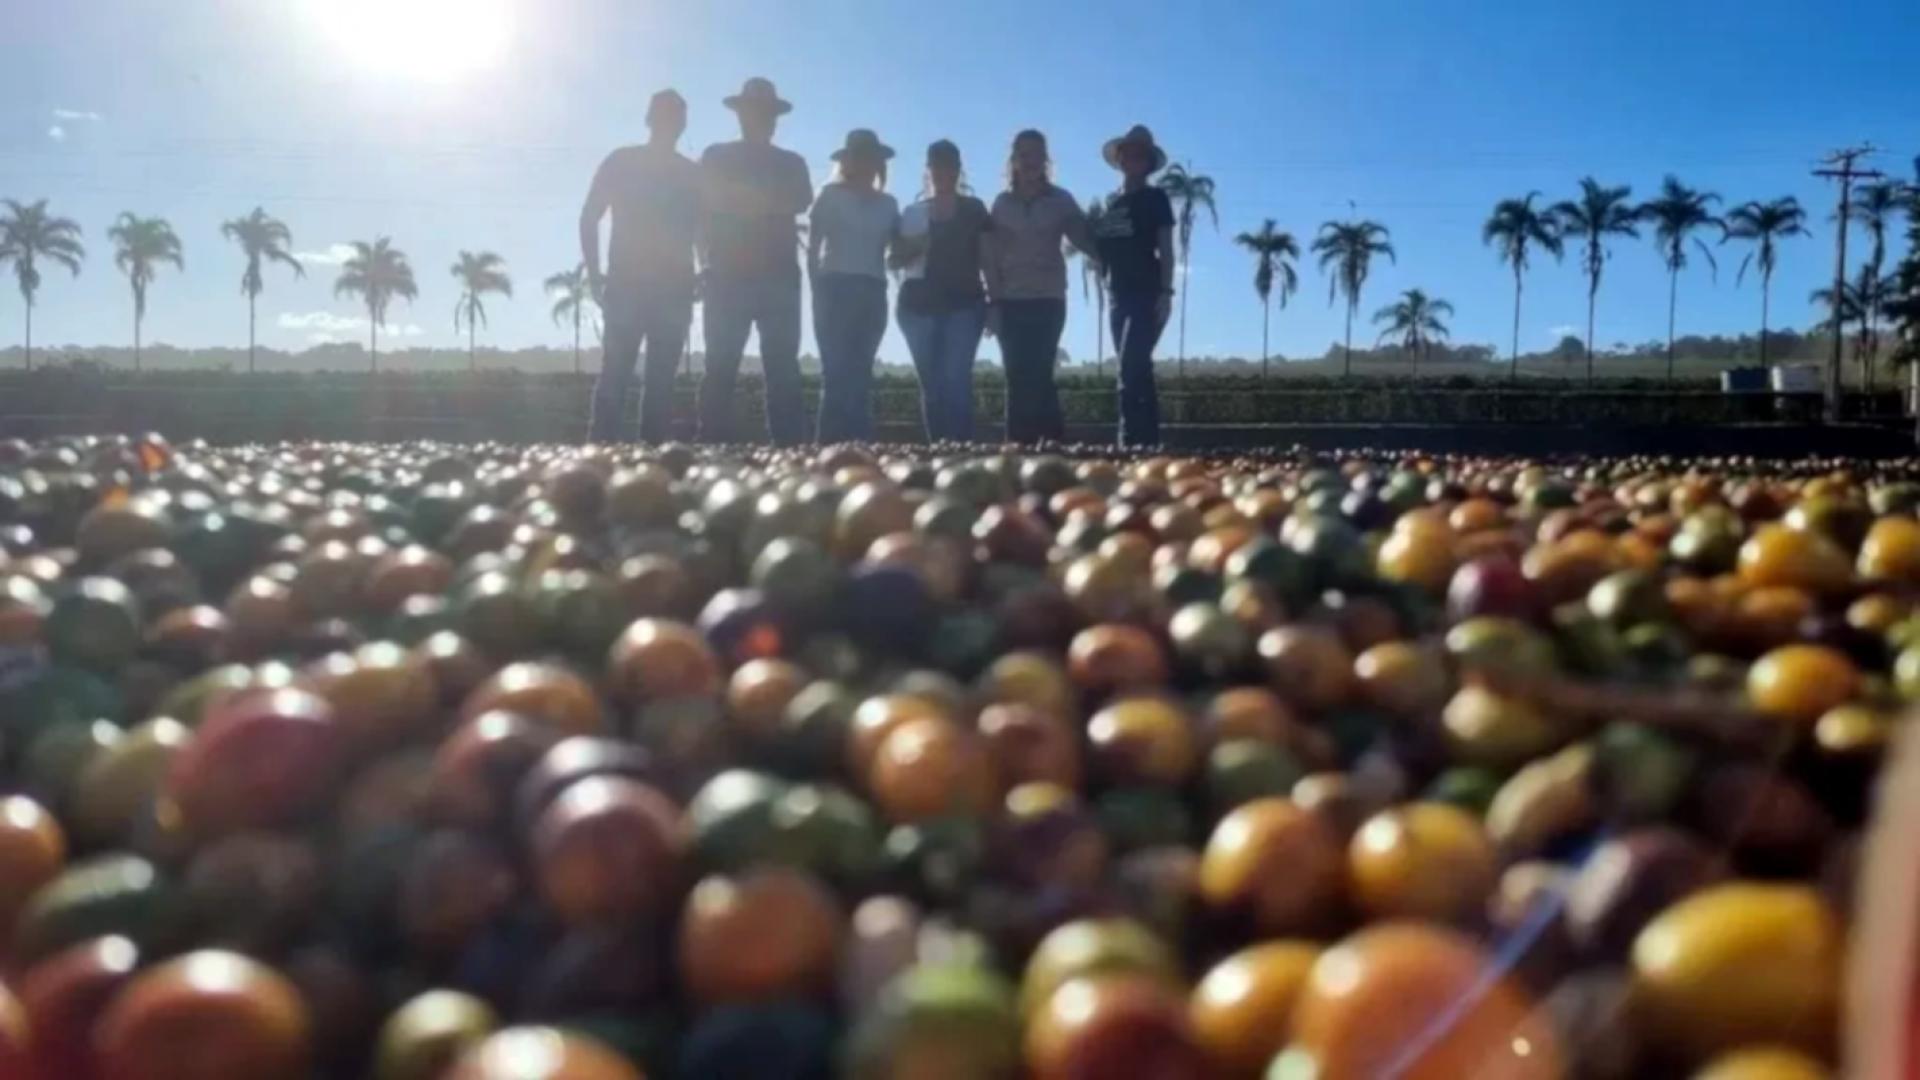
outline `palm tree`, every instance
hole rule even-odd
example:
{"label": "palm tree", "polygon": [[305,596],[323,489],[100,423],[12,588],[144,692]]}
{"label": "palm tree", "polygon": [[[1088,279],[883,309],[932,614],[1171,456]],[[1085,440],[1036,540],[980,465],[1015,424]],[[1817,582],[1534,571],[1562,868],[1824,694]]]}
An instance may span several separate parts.
{"label": "palm tree", "polygon": [[1275,284],[1279,283],[1280,305],[1284,311],[1288,299],[1298,288],[1298,276],[1292,261],[1300,257],[1299,245],[1291,233],[1279,230],[1274,219],[1266,218],[1258,232],[1242,232],[1235,237],[1235,242],[1255,255],[1256,266],[1253,282],[1254,288],[1263,306],[1262,357],[1262,376],[1268,375],[1270,358],[1269,335],[1271,300]]}
{"label": "palm tree", "polygon": [[1678,273],[1687,265],[1686,241],[1691,238],[1697,251],[1705,258],[1717,276],[1717,264],[1710,248],[1692,233],[1707,227],[1724,228],[1723,222],[1707,208],[1721,201],[1717,194],[1690,189],[1674,176],[1668,175],[1663,180],[1660,194],[1639,207],[1638,214],[1654,226],[1655,241],[1670,275],[1669,328],[1667,355],[1667,379],[1673,380],[1675,363],[1675,333]]}
{"label": "palm tree", "polygon": [[1578,200],[1561,201],[1552,209],[1563,238],[1578,236],[1585,241],[1584,267],[1589,287],[1586,344],[1587,382],[1592,383],[1594,354],[1594,324],[1597,295],[1605,263],[1610,256],[1607,239],[1614,236],[1638,237],[1635,209],[1627,202],[1632,192],[1630,186],[1605,187],[1589,176],[1580,180],[1581,194]]}
{"label": "palm tree", "polygon": [[[1092,322],[1092,368],[1098,376],[1106,360],[1106,278],[1099,261],[1066,240],[1060,240],[1060,257],[1072,262],[1076,257],[1081,265],[1081,299],[1095,307]],[[1087,202],[1087,231],[1095,236],[1100,235],[1100,221],[1106,217],[1106,199],[1093,195]]]}
{"label": "palm tree", "polygon": [[581,334],[583,319],[593,302],[589,276],[583,263],[573,269],[550,275],[543,283],[543,287],[555,300],[550,314],[556,326],[571,320],[574,336],[574,372],[577,376],[582,371],[581,356]]}
{"label": "palm tree", "polygon": [[1416,377],[1419,362],[1424,358],[1432,342],[1449,338],[1449,329],[1444,320],[1454,314],[1453,306],[1447,300],[1430,297],[1421,289],[1413,288],[1405,291],[1397,301],[1378,310],[1372,318],[1375,325],[1386,324],[1378,340],[1383,341],[1390,337],[1397,338],[1400,344],[1413,358]]}
{"label": "palm tree", "polygon": [[390,238],[383,236],[370,243],[353,241],[354,254],[344,262],[334,288],[335,296],[358,295],[364,300],[370,319],[370,371],[378,372],[377,332],[384,320],[390,300],[396,296],[411,300],[418,296],[413,272],[405,254],[391,245]]}
{"label": "palm tree", "polygon": [[[1864,266],[1864,279],[1870,293],[1878,293],[1878,284],[1883,275],[1887,232],[1906,205],[1910,197],[1906,185],[1895,181],[1883,180],[1861,186],[1855,191],[1849,212],[1850,221],[1866,228],[1870,242],[1869,256]],[[1860,313],[1864,321],[1861,333],[1869,354],[1878,352],[1878,311],[1877,305]]]}
{"label": "palm tree", "polygon": [[1184,378],[1185,365],[1186,287],[1189,281],[1191,241],[1197,210],[1205,209],[1217,230],[1218,217],[1215,199],[1217,185],[1213,178],[1192,172],[1189,165],[1175,164],[1166,169],[1157,184],[1177,207],[1176,215],[1181,278],[1180,301],[1180,323],[1178,339],[1179,374]]}
{"label": "palm tree", "polygon": [[1333,270],[1329,285],[1329,303],[1337,294],[1346,300],[1345,342],[1343,376],[1351,376],[1352,351],[1351,340],[1352,324],[1374,256],[1382,255],[1397,263],[1396,254],[1388,239],[1389,231],[1384,225],[1368,220],[1347,222],[1325,222],[1310,249],[1319,255],[1318,265],[1323,273]]}
{"label": "palm tree", "polygon": [[116,247],[115,263],[129,279],[134,301],[134,369],[140,371],[142,364],[142,327],[146,306],[147,290],[160,263],[171,263],[178,269],[184,270],[181,242],[169,222],[162,218],[142,218],[124,211],[107,232]]}
{"label": "palm tree", "polygon": [[288,250],[292,243],[288,227],[282,222],[266,214],[263,208],[256,207],[249,215],[224,222],[221,226],[222,236],[239,244],[246,259],[246,265],[241,281],[242,292],[248,298],[249,314],[249,373],[256,370],[256,316],[257,298],[264,288],[262,270],[264,262],[279,262],[289,266],[297,277],[304,277],[304,266]]}
{"label": "palm tree", "polygon": [[1542,194],[1534,190],[1522,198],[1501,199],[1483,226],[1483,243],[1496,245],[1500,260],[1513,268],[1515,291],[1510,377],[1517,379],[1523,276],[1529,265],[1529,247],[1536,245],[1560,259],[1564,251],[1559,219],[1550,208],[1535,209],[1534,200]]}
{"label": "palm tree", "polygon": [[454,310],[456,333],[464,318],[469,334],[469,353],[470,371],[477,370],[476,325],[487,321],[482,297],[489,293],[497,293],[510,298],[512,294],[512,282],[506,271],[503,257],[491,251],[475,253],[462,250],[450,272],[461,284],[462,292]]}
{"label": "palm tree", "polygon": [[[1072,245],[1062,239],[1062,246],[1079,257],[1081,264],[1081,298],[1094,306],[1092,313],[1092,370],[1096,376],[1106,368],[1106,277],[1100,268],[1100,261],[1090,258],[1083,252],[1075,252]],[[1093,195],[1087,202],[1087,231],[1095,236],[1100,235],[1100,223],[1106,219],[1106,199]]]}
{"label": "palm tree", "polygon": [[1854,340],[1855,359],[1860,364],[1862,388],[1871,389],[1875,342],[1868,328],[1896,296],[1893,279],[1872,277],[1870,264],[1861,264],[1854,279],[1845,283],[1837,305],[1831,285],[1811,291],[1809,299],[1811,303],[1825,307],[1829,314],[1815,326],[1819,331],[1843,333],[1848,323],[1857,324]]}
{"label": "palm tree", "polygon": [[1759,346],[1759,362],[1763,367],[1767,362],[1767,337],[1769,321],[1770,282],[1776,266],[1776,244],[1782,238],[1810,235],[1804,226],[1806,213],[1794,196],[1785,196],[1765,203],[1753,201],[1733,209],[1726,215],[1723,242],[1738,239],[1757,245],[1742,261],[1736,279],[1739,284],[1750,265],[1757,265],[1762,285],[1762,301]]}
{"label": "palm tree", "polygon": [[36,295],[43,279],[39,269],[39,260],[45,259],[65,268],[77,278],[85,254],[79,225],[70,219],[49,215],[45,198],[27,205],[7,198],[0,202],[7,212],[0,216],[0,264],[11,262],[25,306],[25,362],[28,370],[32,370],[32,314]]}

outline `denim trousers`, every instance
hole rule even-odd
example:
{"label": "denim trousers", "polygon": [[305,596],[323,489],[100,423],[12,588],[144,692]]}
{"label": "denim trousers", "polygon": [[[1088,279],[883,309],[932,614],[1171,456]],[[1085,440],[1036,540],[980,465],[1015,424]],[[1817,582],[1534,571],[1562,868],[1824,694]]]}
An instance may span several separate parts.
{"label": "denim trousers", "polygon": [[998,302],[1002,355],[1006,381],[1006,439],[1014,443],[1031,443],[1043,440],[1061,440],[1064,436],[1064,419],[1054,375],[1057,353],[1065,322],[1066,307],[1064,298],[1006,300]]}
{"label": "denim trousers", "polygon": [[968,441],[974,438],[973,369],[984,326],[985,310],[977,304],[949,310],[917,311],[901,306],[896,316],[919,376],[925,428],[930,441]]}
{"label": "denim trousers", "polygon": [[817,438],[822,443],[865,440],[872,438],[871,384],[878,349],[887,324],[886,279],[853,273],[816,273],[812,279],[814,330],[821,364],[822,385]]}
{"label": "denim trousers", "polygon": [[1119,441],[1122,446],[1154,446],[1160,443],[1160,413],[1154,370],[1153,353],[1162,330],[1157,311],[1159,296],[1153,293],[1116,294],[1111,298],[1109,311],[1110,327],[1118,354]]}
{"label": "denim trousers", "polygon": [[640,351],[645,349],[640,408],[640,438],[653,443],[670,439],[675,377],[691,320],[692,293],[690,284],[655,286],[610,285],[604,301],[606,324],[601,369],[592,394],[588,440],[595,442],[630,441],[633,436],[628,400]]}
{"label": "denim trousers", "polygon": [[797,267],[763,274],[709,277],[704,298],[705,370],[699,397],[699,439],[708,443],[738,441],[735,393],[738,372],[749,333],[757,327],[764,380],[768,433],[775,446],[797,445],[805,440],[805,414],[798,361],[800,326],[800,281]]}

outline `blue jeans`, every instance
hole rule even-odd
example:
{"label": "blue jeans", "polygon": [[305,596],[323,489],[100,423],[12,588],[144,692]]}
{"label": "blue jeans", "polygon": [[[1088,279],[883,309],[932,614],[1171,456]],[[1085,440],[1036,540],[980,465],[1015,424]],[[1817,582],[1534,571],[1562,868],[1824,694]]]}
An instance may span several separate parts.
{"label": "blue jeans", "polygon": [[1065,322],[1066,308],[1064,297],[1008,300],[999,302],[1001,348],[1006,382],[1006,440],[1022,444],[1063,439],[1064,419],[1054,375],[1058,349]]}
{"label": "blue jeans", "polygon": [[850,273],[816,273],[812,280],[814,327],[822,371],[822,391],[818,424],[818,441],[828,443],[871,439],[873,430],[870,399],[874,365],[887,320],[886,279]]}
{"label": "blue jeans", "polygon": [[1118,353],[1119,441],[1122,446],[1154,446],[1160,443],[1160,416],[1153,362],[1153,352],[1162,330],[1157,311],[1159,295],[1151,293],[1113,295],[1110,302],[1110,328]]}
{"label": "blue jeans", "polygon": [[973,391],[973,369],[984,326],[984,306],[975,305],[951,310],[935,311],[914,311],[902,306],[896,314],[920,379],[925,429],[930,441],[968,441],[974,438]]}
{"label": "blue jeans", "polygon": [[800,282],[797,268],[764,274],[710,277],[704,298],[705,370],[699,397],[699,439],[705,443],[737,441],[734,393],[737,376],[749,332],[757,326],[764,379],[768,433],[775,446],[797,445],[805,440],[805,414],[798,361],[800,321]]}
{"label": "blue jeans", "polygon": [[601,370],[592,395],[589,442],[629,441],[632,437],[628,399],[639,354],[644,342],[646,360],[642,382],[640,437],[649,442],[662,442],[670,439],[674,381],[690,324],[692,300],[691,283],[656,286],[610,285],[605,298],[606,325]]}

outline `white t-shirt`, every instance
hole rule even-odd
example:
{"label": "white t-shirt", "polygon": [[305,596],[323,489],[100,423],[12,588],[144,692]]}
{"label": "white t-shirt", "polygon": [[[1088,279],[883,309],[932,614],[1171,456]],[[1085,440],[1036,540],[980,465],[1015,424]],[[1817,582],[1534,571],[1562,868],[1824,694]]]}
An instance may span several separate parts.
{"label": "white t-shirt", "polygon": [[[927,239],[931,229],[931,202],[925,198],[911,204],[901,211],[899,226],[900,236],[908,238]],[[917,280],[925,277],[926,255],[924,251],[901,267],[903,280]]]}
{"label": "white t-shirt", "polygon": [[830,273],[860,274],[885,279],[885,251],[898,226],[899,212],[895,197],[882,192],[860,191],[836,182],[823,188],[814,202],[809,217],[810,234],[820,243],[820,271]]}

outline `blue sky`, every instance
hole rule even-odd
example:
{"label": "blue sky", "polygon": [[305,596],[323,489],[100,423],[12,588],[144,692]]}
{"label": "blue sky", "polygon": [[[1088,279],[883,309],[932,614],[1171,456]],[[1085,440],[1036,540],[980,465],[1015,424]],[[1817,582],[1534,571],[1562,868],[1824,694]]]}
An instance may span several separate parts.
{"label": "blue sky", "polygon": [[[125,342],[131,301],[112,265],[104,228],[122,209],[170,217],[186,242],[187,273],[164,273],[153,292],[147,339],[190,346],[244,344],[239,256],[217,236],[218,223],[260,204],[289,222],[301,253],[386,233],[413,256],[423,295],[390,317],[407,343],[453,345],[451,263],[458,248],[493,248],[508,257],[521,297],[495,304],[488,339],[508,347],[561,342],[537,282],[576,260],[573,220],[592,169],[609,147],[639,138],[646,96],[671,84],[692,102],[689,152],[734,133],[719,100],[749,74],[768,75],[797,106],[780,138],[824,171],[848,127],[872,126],[903,153],[891,188],[910,197],[925,143],[942,136],[961,144],[978,188],[994,191],[1010,134],[1030,124],[1051,134],[1062,184],[1083,198],[1114,183],[1097,154],[1104,138],[1145,121],[1175,156],[1219,181],[1220,232],[1201,225],[1192,264],[1189,352],[1257,354],[1260,322],[1247,259],[1228,239],[1270,215],[1303,238],[1353,205],[1391,227],[1400,262],[1375,270],[1364,308],[1418,285],[1454,301],[1456,340],[1506,343],[1511,279],[1479,241],[1479,227],[1496,198],[1537,188],[1558,199],[1586,172],[1649,194],[1667,170],[1736,202],[1794,193],[1814,209],[1815,238],[1789,242],[1774,287],[1776,324],[1812,321],[1803,297],[1832,273],[1831,186],[1807,174],[1822,151],[1863,139],[1888,148],[1876,164],[1904,176],[1920,146],[1920,81],[1912,77],[1920,8],[1913,0],[1699,0],[1495,3],[1490,0],[1352,0],[1096,4],[1011,0],[935,5],[876,0],[79,0],[18,0],[9,10],[9,63],[0,69],[0,195],[47,198],[83,224],[93,257],[78,282],[50,276],[36,318],[36,338],[47,344]],[[353,304],[331,298],[332,267],[316,259],[305,282],[275,275],[261,303],[262,342],[290,349],[321,335],[363,337]],[[1601,298],[1600,341],[1646,341],[1664,334],[1666,281],[1650,244],[1627,242],[1616,251]],[[1682,330],[1738,332],[1757,322],[1756,282],[1735,288],[1731,252],[1716,285],[1699,266],[1682,282]],[[1529,278],[1522,347],[1539,348],[1585,317],[1576,264],[1546,261]],[[1341,332],[1321,275],[1304,265],[1301,292],[1273,324],[1277,352],[1317,357]],[[1066,346],[1077,359],[1091,352],[1092,323],[1077,294]],[[17,339],[21,306],[10,284],[0,294],[0,342]],[[905,359],[896,333],[882,352]]]}

